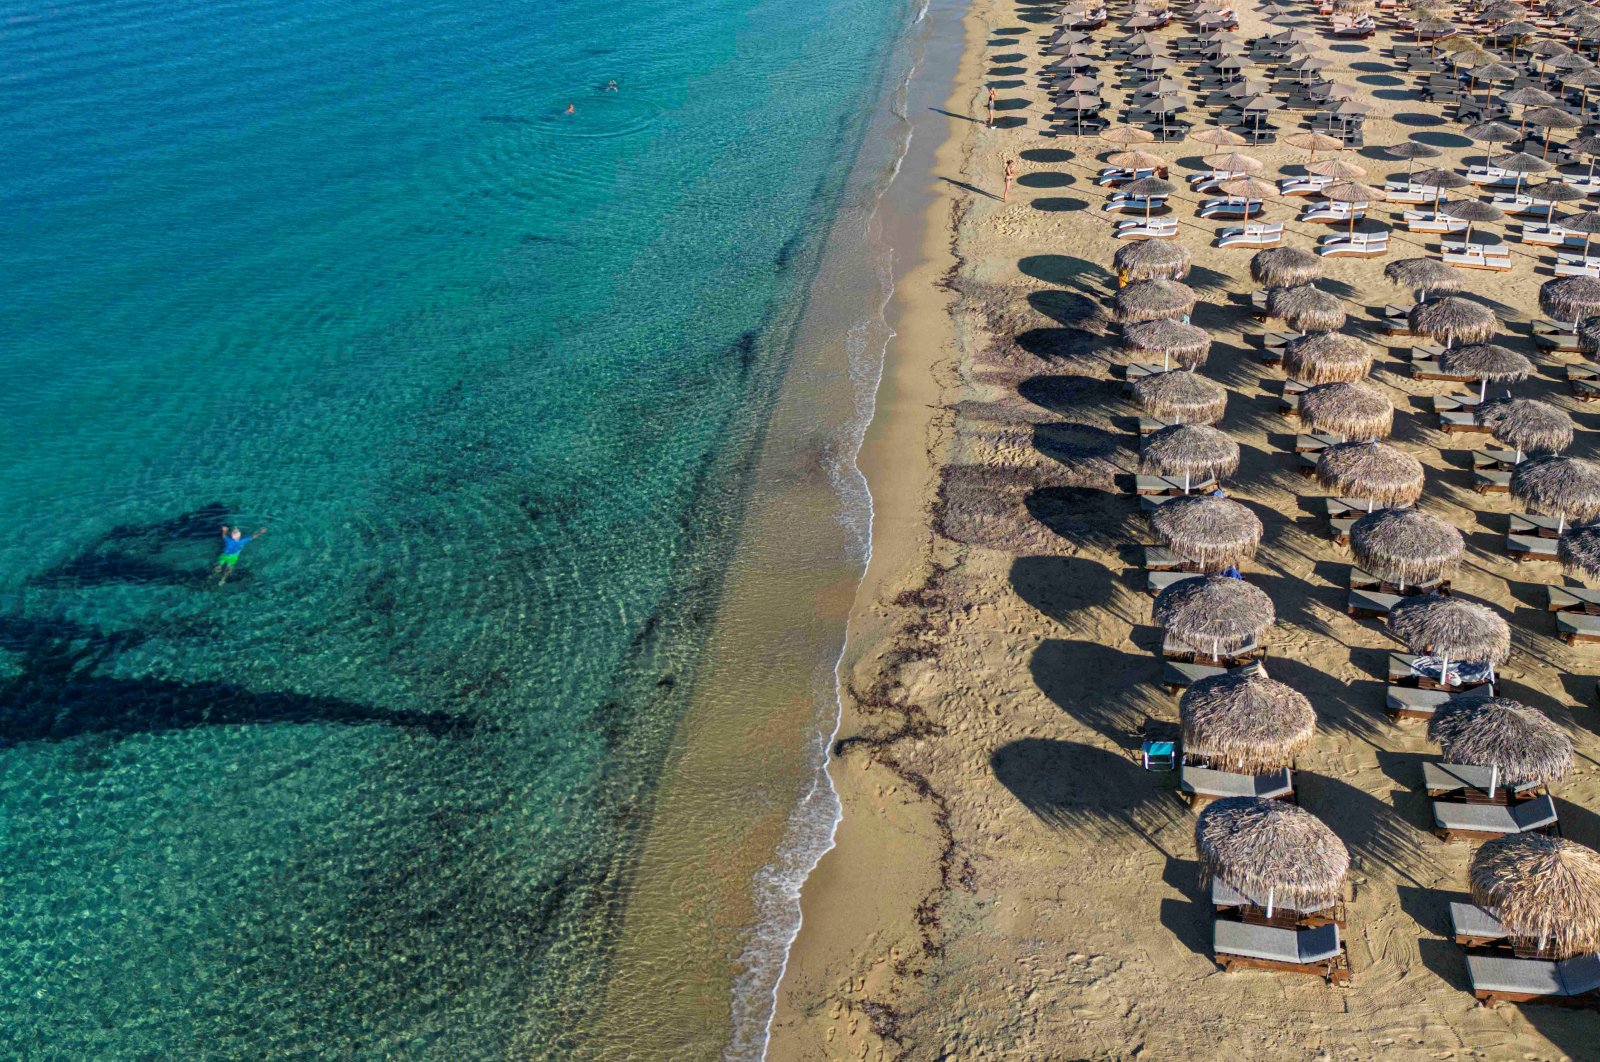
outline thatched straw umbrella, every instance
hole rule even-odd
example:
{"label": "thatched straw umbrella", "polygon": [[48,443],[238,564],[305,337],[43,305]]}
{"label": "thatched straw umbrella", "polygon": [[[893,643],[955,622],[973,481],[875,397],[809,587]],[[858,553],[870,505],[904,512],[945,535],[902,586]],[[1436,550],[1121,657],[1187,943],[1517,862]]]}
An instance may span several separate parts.
{"label": "thatched straw umbrella", "polygon": [[1301,419],[1318,432],[1337,434],[1360,440],[1374,440],[1386,436],[1392,428],[1394,408],[1389,399],[1371,386],[1363,383],[1339,382],[1314,386],[1301,394],[1299,406]]}
{"label": "thatched straw umbrella", "polygon": [[1135,282],[1117,291],[1114,297],[1114,312],[1118,322],[1126,324],[1165,318],[1186,318],[1198,298],[1193,290],[1181,283],[1169,279],[1155,278]]}
{"label": "thatched straw umbrella", "polygon": [[[1357,181],[1351,180],[1327,186],[1320,193],[1321,197],[1330,202],[1341,202],[1351,204],[1366,204],[1385,201],[1388,197],[1383,189],[1363,184]],[[1350,215],[1349,232],[1353,234],[1357,215],[1353,209]],[[1336,162],[1342,160],[1329,160]]]}
{"label": "thatched straw umbrella", "polygon": [[1458,347],[1452,347],[1444,351],[1439,359],[1441,369],[1452,375],[1473,376],[1480,378],[1480,400],[1485,400],[1489,383],[1503,384],[1508,388],[1532,375],[1534,366],[1526,356],[1500,345],[1487,343],[1473,343]]}
{"label": "thatched straw umbrella", "polygon": [[1394,283],[1411,288],[1416,302],[1424,302],[1432,294],[1450,294],[1461,290],[1464,284],[1460,272],[1438,259],[1428,258],[1413,258],[1395,261],[1387,264],[1384,269],[1384,276]]}
{"label": "thatched straw umbrella", "polygon": [[[1435,190],[1433,206],[1434,213],[1438,212],[1443,191],[1464,187],[1470,183],[1467,177],[1452,170],[1434,167],[1418,171],[1411,176],[1411,183]],[[1507,130],[1514,136],[1515,130]]]}
{"label": "thatched straw umbrella", "polygon": [[1288,342],[1284,352],[1284,365],[1290,376],[1314,385],[1328,383],[1360,381],[1370,370],[1373,354],[1368,345],[1351,335],[1328,332],[1305,335]]}
{"label": "thatched straw umbrella", "polygon": [[1264,164],[1258,159],[1250,155],[1235,151],[1216,154],[1204,157],[1203,161],[1215,171],[1236,174],[1248,174],[1258,172],[1264,168]]}
{"label": "thatched straw umbrella", "polygon": [[1462,240],[1470,246],[1473,228],[1476,224],[1497,222],[1503,220],[1505,216],[1504,212],[1493,204],[1477,200],[1465,199],[1445,204],[1436,212],[1452,219],[1467,221],[1467,227]]}
{"label": "thatched straw umbrella", "polygon": [[1376,506],[1396,507],[1413,505],[1424,491],[1425,475],[1420,461],[1383,443],[1366,442],[1339,444],[1325,448],[1317,459],[1315,475],[1321,485],[1341,496],[1368,499],[1368,513]]}
{"label": "thatched straw umbrella", "polygon": [[1127,326],[1123,336],[1124,345],[1136,353],[1160,353],[1163,359],[1162,370],[1169,369],[1173,360],[1186,369],[1194,369],[1205,363],[1212,342],[1210,334],[1203,329],[1167,317]]}
{"label": "thatched straw umbrella", "polygon": [[1251,275],[1256,281],[1269,287],[1286,287],[1306,284],[1319,278],[1323,272],[1323,261],[1316,255],[1298,248],[1281,246],[1258,251],[1252,258],[1250,263]]}
{"label": "thatched straw umbrella", "polygon": [[1239,445],[1224,432],[1207,425],[1175,424],[1155,432],[1145,441],[1140,460],[1142,469],[1151,475],[1184,475],[1186,494],[1193,476],[1225,477],[1237,469],[1240,457]]}
{"label": "thatched straw umbrella", "polygon": [[1492,165],[1503,170],[1517,174],[1513,193],[1520,193],[1522,179],[1528,175],[1547,172],[1553,168],[1551,164],[1543,159],[1525,152],[1513,152],[1492,160]]}
{"label": "thatched straw umbrella", "polygon": [[1130,182],[1122,186],[1120,191],[1134,197],[1144,198],[1146,202],[1146,221],[1150,219],[1158,199],[1170,195],[1174,190],[1174,184],[1154,176],[1148,176]]}
{"label": "thatched straw umbrella", "polygon": [[1433,516],[1415,509],[1382,509],[1362,517],[1352,526],[1350,537],[1352,552],[1361,566],[1379,579],[1406,587],[1441,578],[1464,552],[1464,540],[1459,530]]}
{"label": "thatched straw umbrella", "polygon": [[1185,369],[1140,377],[1134,384],[1135,397],[1145,409],[1153,415],[1169,422],[1183,424],[1213,424],[1222,417],[1228,393],[1220,384]]}
{"label": "thatched straw umbrella", "polygon": [[1286,145],[1309,151],[1308,163],[1314,163],[1317,151],[1335,150],[1344,146],[1344,140],[1314,130],[1286,135],[1282,140]]}
{"label": "thatched straw umbrella", "polygon": [[1248,143],[1247,138],[1224,127],[1216,126],[1203,129],[1191,135],[1190,139],[1203,144],[1220,147],[1233,146],[1242,146]]}
{"label": "thatched straw umbrella", "polygon": [[1210,573],[1218,573],[1231,566],[1238,567],[1254,556],[1263,532],[1261,522],[1247,507],[1230,499],[1208,495],[1175,498],[1159,507],[1150,516],[1150,524],[1157,535],[1176,555]]}
{"label": "thatched straw umbrella", "polygon": [[1305,167],[1308,172],[1315,175],[1329,177],[1344,180],[1348,180],[1365,176],[1367,172],[1366,168],[1345,158],[1336,158],[1327,159],[1322,162],[1309,164]]}
{"label": "thatched straw umbrella", "polygon": [[1525,111],[1523,117],[1525,121],[1530,120],[1543,129],[1543,141],[1540,159],[1547,159],[1552,135],[1555,130],[1581,128],[1585,123],[1584,119],[1556,107],[1544,106]]}
{"label": "thatched straw umbrella", "polygon": [[1157,169],[1167,164],[1162,156],[1139,149],[1129,149],[1123,151],[1115,152],[1106,157],[1106,161],[1112,165],[1136,170],[1141,169]]}
{"label": "thatched straw umbrella", "polygon": [[1407,174],[1409,179],[1415,166],[1416,161],[1440,157],[1442,152],[1438,149],[1428,145],[1413,141],[1407,141],[1382,149],[1385,156],[1391,159],[1408,162]]}
{"label": "thatched straw umbrella", "polygon": [[1548,179],[1536,186],[1530,186],[1526,194],[1532,200],[1548,204],[1546,219],[1547,224],[1553,222],[1555,206],[1559,203],[1583,201],[1588,193],[1560,179]]}
{"label": "thatched straw umbrella", "polygon": [[1558,557],[1567,574],[1600,577],[1600,526],[1570,528],[1560,535],[1558,542]]}
{"label": "thatched straw umbrella", "polygon": [[1452,704],[1437,711],[1428,725],[1428,738],[1441,745],[1447,762],[1491,768],[1491,795],[1499,783],[1515,786],[1535,784],[1552,785],[1571,768],[1573,750],[1570,737],[1543,713],[1509,698],[1495,697],[1484,701]]}
{"label": "thatched straw umbrella", "polygon": [[1269,292],[1267,310],[1272,316],[1281,317],[1293,330],[1305,332],[1336,331],[1345,323],[1346,315],[1340,300],[1310,284],[1302,284],[1293,287],[1275,288]]}
{"label": "thatched straw umbrella", "polygon": [[1275,612],[1270,598],[1259,588],[1243,580],[1219,575],[1205,575],[1174,582],[1159,593],[1154,604],[1154,620],[1179,641],[1215,658],[1233,654],[1254,644],[1262,633],[1275,621]]}
{"label": "thatched straw umbrella", "polygon": [[1539,302],[1541,309],[1558,322],[1573,322],[1574,328],[1579,320],[1600,313],[1600,280],[1586,276],[1567,276],[1544,282],[1539,289]]}
{"label": "thatched straw umbrella", "polygon": [[1531,833],[1496,838],[1481,845],[1472,857],[1469,876],[1474,902],[1494,912],[1513,941],[1561,959],[1600,951],[1600,854],[1572,840]]}
{"label": "thatched straw umbrella", "polygon": [[1121,245],[1114,254],[1113,267],[1118,274],[1134,281],[1161,278],[1180,280],[1187,274],[1191,264],[1191,254],[1185,246],[1176,240],[1144,240]]}
{"label": "thatched straw umbrella", "polygon": [[1139,143],[1149,143],[1155,141],[1155,134],[1136,126],[1124,125],[1118,125],[1106,130],[1100,134],[1100,138],[1108,142],[1126,146]]}
{"label": "thatched straw umbrella", "polygon": [[1460,343],[1477,343],[1485,341],[1495,332],[1498,322],[1492,311],[1481,304],[1456,296],[1445,297],[1416,305],[1409,311],[1408,318],[1411,329],[1414,333],[1441,341],[1448,347]]}
{"label": "thatched straw umbrella", "polygon": [[1527,399],[1513,399],[1480,405],[1475,410],[1475,423],[1489,427],[1497,441],[1514,448],[1519,463],[1525,454],[1544,455],[1559,453],[1569,447],[1573,439],[1573,425],[1570,417],[1565,411],[1542,401]]}
{"label": "thatched straw umbrella", "polygon": [[1600,354],[1600,316],[1593,316],[1582,320],[1577,324],[1576,335],[1580,349],[1585,353],[1591,355]]}
{"label": "thatched straw umbrella", "polygon": [[1308,699],[1289,686],[1268,677],[1263,669],[1249,669],[1201,679],[1186,689],[1178,702],[1184,756],[1200,759],[1234,773],[1256,775],[1291,768],[1297,756],[1309,746],[1315,732],[1316,716]]}
{"label": "thatched straw umbrella", "polygon": [[1567,523],[1588,524],[1600,516],[1600,465],[1584,459],[1564,456],[1548,456],[1521,461],[1512,471],[1510,492],[1535,512],[1558,517],[1558,533],[1565,530]]}
{"label": "thatched straw umbrella", "polygon": [[1506,620],[1488,607],[1452,596],[1429,594],[1404,599],[1391,608],[1387,619],[1391,632],[1403,641],[1412,653],[1437,655],[1441,660],[1440,685],[1449,685],[1449,666],[1452,661],[1495,666],[1504,662],[1510,652],[1510,630]]}
{"label": "thatched straw umbrella", "polygon": [[1306,810],[1287,802],[1250,797],[1232,797],[1214,801],[1197,817],[1195,838],[1203,887],[1217,879],[1249,896],[1266,896],[1269,915],[1277,904],[1302,912],[1326,910],[1341,901],[1349,869],[1348,850],[1331,829]]}

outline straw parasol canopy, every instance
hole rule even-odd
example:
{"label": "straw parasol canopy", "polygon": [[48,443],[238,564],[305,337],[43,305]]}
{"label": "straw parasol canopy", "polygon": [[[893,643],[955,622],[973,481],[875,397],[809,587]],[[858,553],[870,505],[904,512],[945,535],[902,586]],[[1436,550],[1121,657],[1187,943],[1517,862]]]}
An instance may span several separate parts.
{"label": "straw parasol canopy", "polygon": [[1567,523],[1588,524],[1600,516],[1600,465],[1585,459],[1562,456],[1549,456],[1529,459],[1516,465],[1512,472],[1510,488],[1513,495],[1524,502],[1530,510],[1559,518],[1558,532],[1564,530]]}
{"label": "straw parasol canopy", "polygon": [[1307,172],[1322,176],[1343,179],[1349,179],[1358,178],[1366,175],[1367,171],[1365,167],[1341,158],[1332,158],[1320,162],[1307,164],[1306,168]]}
{"label": "straw parasol canopy", "polygon": [[1349,869],[1349,852],[1331,829],[1308,811],[1288,802],[1250,797],[1230,797],[1213,802],[1197,816],[1195,838],[1203,887],[1217,879],[1250,896],[1268,896],[1268,901],[1300,911],[1323,911],[1341,901]]}
{"label": "straw parasol canopy", "polygon": [[1154,134],[1135,126],[1120,125],[1111,128],[1101,133],[1100,138],[1111,143],[1127,145],[1152,142],[1156,139]]}
{"label": "straw parasol canopy", "polygon": [[1165,318],[1180,318],[1188,315],[1196,301],[1196,293],[1184,284],[1169,279],[1153,278],[1132,283],[1118,290],[1112,300],[1116,320],[1125,324]]}
{"label": "straw parasol canopy", "polygon": [[1441,369],[1452,375],[1475,377],[1481,380],[1480,399],[1486,397],[1488,385],[1492,383],[1509,386],[1522,381],[1532,374],[1534,367],[1527,357],[1498,344],[1484,343],[1473,343],[1464,346],[1452,347],[1444,351],[1439,358]]}
{"label": "straw parasol canopy", "polygon": [[1321,485],[1341,496],[1368,499],[1370,504],[1381,506],[1410,506],[1419,499],[1425,487],[1424,469],[1418,460],[1386,444],[1367,442],[1335,444],[1324,449],[1317,459],[1315,475]]}
{"label": "straw parasol canopy", "polygon": [[1308,283],[1323,275],[1323,261],[1316,255],[1301,249],[1287,246],[1279,246],[1258,251],[1252,258],[1250,264],[1251,275],[1257,282],[1272,287],[1294,286]]}
{"label": "straw parasol canopy", "polygon": [[1234,151],[1207,156],[1202,160],[1214,170],[1221,172],[1248,174],[1258,172],[1264,168],[1264,164],[1258,159],[1249,155]]}
{"label": "straw parasol canopy", "polygon": [[1247,199],[1258,199],[1263,200],[1276,197],[1279,193],[1275,185],[1253,177],[1239,177],[1221,183],[1218,188],[1227,195]]}
{"label": "straw parasol canopy", "polygon": [[1290,287],[1273,289],[1269,292],[1267,308],[1270,315],[1282,318],[1297,331],[1335,331],[1345,323],[1346,315],[1340,300],[1310,284],[1303,284]]}
{"label": "straw parasol canopy", "polygon": [[1388,263],[1384,269],[1384,276],[1392,282],[1411,288],[1417,301],[1424,301],[1432,294],[1448,294],[1461,290],[1463,283],[1461,272],[1434,258],[1411,258]]}
{"label": "straw parasol canopy", "polygon": [[1308,748],[1315,732],[1316,716],[1308,699],[1290,686],[1269,678],[1263,669],[1252,669],[1203,678],[1186,689],[1178,702],[1184,756],[1201,759],[1230,772],[1254,775],[1290,768],[1299,754]]}
{"label": "straw parasol canopy", "polygon": [[1508,698],[1496,697],[1484,701],[1454,704],[1440,709],[1429,722],[1428,737],[1442,746],[1447,762],[1498,769],[1498,782],[1512,785],[1553,784],[1571,768],[1572,746],[1569,736],[1542,712]]}
{"label": "straw parasol canopy", "polygon": [[1382,149],[1385,157],[1396,160],[1408,162],[1407,174],[1410,175],[1417,161],[1439,157],[1442,153],[1439,149],[1416,141],[1407,141]]}
{"label": "straw parasol canopy", "polygon": [[1558,321],[1573,322],[1600,313],[1600,280],[1587,276],[1566,276],[1544,282],[1539,289],[1539,302],[1541,309]]}
{"label": "straw parasol canopy", "polygon": [[1474,225],[1502,221],[1506,215],[1498,206],[1480,200],[1464,199],[1442,205],[1436,212],[1450,218],[1467,222],[1467,228],[1463,237],[1464,242],[1470,245]]}
{"label": "straw parasol canopy", "polygon": [[1192,135],[1191,139],[1203,144],[1216,147],[1233,147],[1242,146],[1248,143],[1247,138],[1226,128],[1218,126],[1208,127]]}
{"label": "straw parasol canopy", "polygon": [[1370,385],[1358,382],[1334,382],[1313,386],[1301,395],[1299,406],[1301,419],[1318,432],[1338,434],[1357,439],[1378,439],[1390,433],[1393,423],[1394,407],[1389,399]]}
{"label": "straw parasol canopy", "polygon": [[1153,415],[1169,422],[1184,424],[1213,424],[1221,418],[1226,404],[1227,391],[1219,384],[1186,369],[1143,376],[1134,383],[1134,393],[1141,406]]}
{"label": "straw parasol canopy", "polygon": [[1502,925],[1515,942],[1565,958],[1600,951],[1600,854],[1572,840],[1532,833],[1503,836],[1486,842],[1473,854],[1468,874],[1473,898],[1479,906],[1495,911]]}
{"label": "straw parasol canopy", "polygon": [[[1230,566],[1239,566],[1254,556],[1263,532],[1261,522],[1248,508],[1233,500],[1209,495],[1176,498],[1157,508],[1150,516],[1150,524],[1157,535],[1175,554],[1209,572],[1219,572]],[[1212,431],[1194,426],[1179,426],[1187,429]]]}
{"label": "straw parasol canopy", "polygon": [[1570,416],[1564,411],[1548,403],[1531,399],[1511,399],[1497,402],[1480,404],[1475,411],[1476,423],[1490,428],[1496,440],[1516,449],[1519,461],[1523,454],[1543,455],[1560,453],[1572,444],[1574,430]]}
{"label": "straw parasol canopy", "polygon": [[1379,579],[1404,585],[1414,585],[1440,578],[1459,558],[1464,550],[1464,540],[1459,530],[1437,518],[1415,509],[1382,509],[1357,519],[1351,530],[1350,539],[1353,554],[1360,565]]}
{"label": "straw parasol canopy", "polygon": [[1314,161],[1315,153],[1321,151],[1335,150],[1344,146],[1344,142],[1338,138],[1317,131],[1306,131],[1288,135],[1282,138],[1283,142],[1289,146],[1309,151],[1310,161]]}
{"label": "straw parasol canopy", "polygon": [[1558,542],[1558,557],[1567,574],[1600,577],[1600,526],[1570,528],[1560,535]]}
{"label": "straw parasol canopy", "polygon": [[1555,204],[1580,201],[1586,199],[1586,192],[1558,178],[1546,180],[1537,185],[1530,185],[1524,193],[1532,200],[1548,204],[1546,218],[1547,222],[1553,221]]}
{"label": "straw parasol canopy", "polygon": [[1388,617],[1389,629],[1414,653],[1430,653],[1449,660],[1499,665],[1506,660],[1510,651],[1510,630],[1506,619],[1488,607],[1453,596],[1426,594],[1403,599],[1391,608]]}
{"label": "straw parasol canopy", "polygon": [[1304,335],[1290,342],[1284,352],[1284,366],[1291,376],[1311,384],[1350,383],[1366,378],[1371,366],[1372,353],[1368,345],[1351,335],[1327,332]]}
{"label": "straw parasol canopy", "polygon": [[1576,334],[1580,348],[1583,352],[1592,356],[1600,352],[1600,316],[1593,316],[1579,322],[1576,330]]}
{"label": "straw parasol canopy", "polygon": [[1174,280],[1182,279],[1187,273],[1192,260],[1190,252],[1181,242],[1174,240],[1145,240],[1124,244],[1116,250],[1113,261],[1114,270],[1132,280],[1143,280],[1161,277]]}
{"label": "straw parasol canopy", "polygon": [[1494,333],[1498,322],[1492,311],[1481,304],[1454,295],[1416,304],[1409,312],[1408,320],[1413,333],[1444,342],[1446,346],[1453,346],[1457,343],[1481,343]]}
{"label": "straw parasol canopy", "polygon": [[1204,575],[1173,582],[1159,593],[1154,604],[1154,620],[1179,641],[1216,657],[1237,652],[1255,644],[1260,635],[1275,621],[1275,611],[1271,600],[1266,593],[1249,582],[1220,575]]}
{"label": "straw parasol canopy", "polygon": [[1211,335],[1204,330],[1167,317],[1127,326],[1123,337],[1125,346],[1136,353],[1161,354],[1163,371],[1171,368],[1174,362],[1186,369],[1195,369],[1205,364],[1211,344]]}
{"label": "straw parasol canopy", "polygon": [[1165,165],[1165,161],[1162,157],[1151,152],[1139,149],[1129,149],[1124,151],[1112,152],[1105,160],[1112,165],[1134,169],[1152,169]]}

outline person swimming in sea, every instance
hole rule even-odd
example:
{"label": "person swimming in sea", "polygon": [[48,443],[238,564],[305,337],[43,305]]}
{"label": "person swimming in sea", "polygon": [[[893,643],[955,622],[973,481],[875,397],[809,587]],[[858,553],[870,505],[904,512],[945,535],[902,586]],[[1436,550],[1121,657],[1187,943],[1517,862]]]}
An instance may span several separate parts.
{"label": "person swimming in sea", "polygon": [[615,80],[609,80],[604,91],[614,93],[619,91],[618,85]]}
{"label": "person swimming in sea", "polygon": [[575,105],[570,103],[569,103],[563,115],[571,116],[575,114]]}
{"label": "person swimming in sea", "polygon": [[219,586],[225,584],[234,569],[245,546],[267,532],[267,527],[262,527],[252,536],[245,536],[241,527],[230,527],[224,523],[221,529],[223,544],[223,550],[212,571],[213,576],[220,573]]}

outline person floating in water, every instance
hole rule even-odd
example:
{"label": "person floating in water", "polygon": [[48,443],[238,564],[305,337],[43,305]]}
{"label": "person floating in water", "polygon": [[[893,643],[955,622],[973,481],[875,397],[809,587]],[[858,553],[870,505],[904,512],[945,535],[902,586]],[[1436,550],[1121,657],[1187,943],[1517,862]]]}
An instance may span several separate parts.
{"label": "person floating in water", "polygon": [[575,114],[575,105],[569,103],[564,113],[566,115],[570,116]]}
{"label": "person floating in water", "polygon": [[619,91],[617,82],[614,80],[609,80],[605,90],[607,92],[617,92]]}
{"label": "person floating in water", "polygon": [[225,524],[220,528],[223,541],[223,550],[212,571],[213,576],[220,573],[219,585],[225,584],[234,569],[245,546],[258,537],[266,533],[267,527],[260,528],[254,535],[245,536],[241,527],[230,527]]}

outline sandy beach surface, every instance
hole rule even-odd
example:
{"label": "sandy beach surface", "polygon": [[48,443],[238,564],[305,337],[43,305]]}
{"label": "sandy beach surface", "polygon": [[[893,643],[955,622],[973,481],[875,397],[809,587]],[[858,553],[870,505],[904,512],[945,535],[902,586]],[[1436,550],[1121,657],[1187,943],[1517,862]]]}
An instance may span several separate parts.
{"label": "sandy beach surface", "polygon": [[[1094,176],[1112,144],[1049,135],[1041,53],[1053,5],[974,0],[963,23],[966,45],[936,163],[920,263],[899,281],[894,309],[897,333],[863,460],[877,507],[872,564],[852,615],[845,714],[832,772],[845,809],[836,844],[804,888],[804,923],[779,992],[770,1058],[1600,1058],[1593,1011],[1474,1004],[1461,951],[1448,937],[1447,902],[1464,898],[1470,846],[1434,838],[1419,765],[1439,754],[1420,723],[1394,724],[1383,714],[1386,656],[1400,647],[1380,623],[1345,614],[1350,552],[1327,537],[1317,484],[1295,472],[1294,423],[1277,415],[1283,372],[1262,363],[1247,309],[1250,250],[1211,248],[1219,223],[1199,220],[1181,182],[1176,212],[1201,301],[1193,319],[1215,337],[1205,374],[1230,389],[1224,428],[1244,450],[1229,492],[1259,514],[1267,533],[1247,576],[1271,595],[1280,618],[1269,639],[1268,673],[1307,694],[1320,717],[1316,740],[1299,762],[1301,803],[1335,829],[1352,853],[1348,989],[1296,974],[1220,971],[1210,957],[1210,909],[1198,885],[1191,812],[1177,797],[1174,776],[1139,769],[1138,733],[1148,720],[1176,720],[1176,698],[1160,685],[1159,642],[1137,547],[1155,541],[1121,479],[1137,467],[1136,409],[1111,368],[1129,359],[1105,333],[1114,241]],[[1329,259],[1323,287],[1344,298],[1352,331],[1380,347],[1372,379],[1397,406],[1393,443],[1426,465],[1425,507],[1465,533],[1469,553],[1454,575],[1456,592],[1499,608],[1514,628],[1500,692],[1544,709],[1575,738],[1576,767],[1555,791],[1565,837],[1600,847],[1600,777],[1594,689],[1600,650],[1559,643],[1542,587],[1567,582],[1555,563],[1509,561],[1500,547],[1514,499],[1472,491],[1469,453],[1484,437],[1440,434],[1427,398],[1461,386],[1412,380],[1404,340],[1377,335],[1375,311],[1411,299],[1382,278],[1384,261],[1431,253],[1438,239],[1396,230],[1388,260]],[[1441,166],[1481,157],[1393,57],[1388,22],[1367,42],[1320,42],[1333,80],[1357,84],[1372,112],[1360,161],[1375,184],[1406,169],[1374,151],[1415,136],[1445,148]],[[1532,356],[1539,372],[1517,390],[1568,409],[1579,431],[1570,453],[1594,457],[1597,417],[1567,394],[1558,366],[1576,356],[1537,354],[1527,333],[1550,262],[1513,239],[1511,273],[1466,273],[1466,286],[1505,319],[1498,341]],[[1271,205],[1267,220],[1289,220],[1287,245],[1310,248],[1325,228],[1293,223],[1298,200]],[[1171,160],[1175,182],[1213,149],[1189,141],[1149,148]],[[1277,145],[1253,150],[1272,179],[1306,153]],[[1010,203],[998,199],[1005,158],[1020,160]],[[981,122],[987,86],[999,94],[997,129]],[[1270,32],[1246,4],[1240,39]],[[1122,99],[1107,69],[1107,98]]]}

